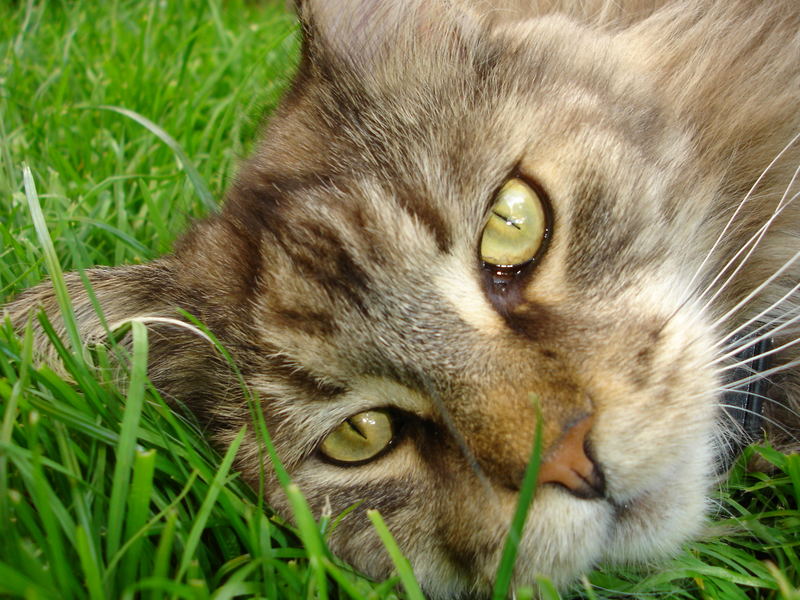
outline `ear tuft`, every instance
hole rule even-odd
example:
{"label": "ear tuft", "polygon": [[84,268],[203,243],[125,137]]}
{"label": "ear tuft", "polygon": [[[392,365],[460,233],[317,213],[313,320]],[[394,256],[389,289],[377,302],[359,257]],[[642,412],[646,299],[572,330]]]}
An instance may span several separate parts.
{"label": "ear tuft", "polygon": [[443,0],[335,0],[304,0],[299,3],[298,11],[304,30],[307,45],[310,49],[333,55],[353,67],[366,72],[389,55],[404,56],[406,60],[418,45],[435,44],[447,38],[459,16],[463,16],[465,9],[456,10],[451,3]]}

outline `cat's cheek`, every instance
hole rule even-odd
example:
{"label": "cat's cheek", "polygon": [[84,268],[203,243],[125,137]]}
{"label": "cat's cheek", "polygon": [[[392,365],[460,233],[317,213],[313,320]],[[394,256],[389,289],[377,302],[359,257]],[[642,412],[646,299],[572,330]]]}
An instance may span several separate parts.
{"label": "cat's cheek", "polygon": [[[612,414],[601,420],[596,429],[595,447],[605,473],[609,498],[617,505],[630,503],[664,489],[681,489],[685,486],[706,492],[713,477],[714,459],[711,441],[714,434],[714,411],[709,401],[709,406],[686,407],[682,410],[675,410],[676,416],[671,419],[654,419],[652,423],[636,428],[620,426],[623,421]],[[674,503],[682,503],[682,496],[670,494]]]}
{"label": "cat's cheek", "polygon": [[708,507],[708,494],[715,481],[714,467],[715,463],[713,442],[716,414],[712,398],[704,396],[692,402],[676,401],[669,409],[674,418],[635,430],[600,426],[601,439],[606,439],[601,455],[605,461],[609,496],[615,509],[613,534],[603,553],[604,560],[616,562],[641,562],[674,554],[685,541],[701,533]]}

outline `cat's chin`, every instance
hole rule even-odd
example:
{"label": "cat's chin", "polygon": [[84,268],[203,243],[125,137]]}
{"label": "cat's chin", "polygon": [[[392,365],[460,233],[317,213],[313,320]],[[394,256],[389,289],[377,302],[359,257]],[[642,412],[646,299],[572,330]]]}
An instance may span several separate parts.
{"label": "cat's chin", "polygon": [[561,588],[570,584],[580,575],[591,569],[601,557],[615,526],[615,509],[607,500],[583,500],[575,498],[558,487],[544,486],[537,494],[532,512],[529,517],[517,557],[515,585],[532,585],[537,577],[545,577]]}
{"label": "cat's chin", "polygon": [[683,543],[698,536],[702,532],[709,506],[706,486],[700,485],[693,479],[674,482],[615,506],[614,525],[608,541],[603,550],[602,561],[614,563],[641,563],[674,555]]}
{"label": "cat's chin", "polygon": [[[512,587],[535,586],[537,578],[544,577],[560,588],[566,588],[597,564],[609,542],[614,536],[618,518],[612,504],[602,500],[585,502],[571,497],[567,493],[555,488],[546,488],[538,492],[534,511],[530,514],[518,552]],[[412,561],[415,573],[428,599],[435,600],[458,598],[490,598],[505,536],[498,531],[493,559],[478,565],[470,572],[455,568],[445,559],[436,560],[429,556],[416,556]]]}
{"label": "cat's chin", "polygon": [[621,504],[606,500],[584,501],[573,497],[559,489],[543,489],[537,497],[535,513],[531,517],[518,555],[516,585],[532,585],[537,577],[545,577],[560,588],[566,588],[600,563],[641,564],[673,555],[685,541],[697,535],[703,526],[707,502],[701,488],[691,489],[689,485],[671,484],[662,489],[654,490]]}
{"label": "cat's chin", "polygon": [[[545,485],[539,489],[529,515],[518,551],[513,587],[535,586],[538,578],[545,578],[562,590],[576,584],[581,576],[603,563],[645,565],[675,554],[683,543],[697,536],[703,528],[708,507],[706,474],[698,470],[694,474],[675,480],[665,480],[662,486],[623,501],[611,498],[584,500],[575,497],[559,486]],[[432,599],[490,597],[506,534],[498,529],[491,537],[496,548],[491,559],[475,565],[472,571],[454,568],[444,556],[434,560],[435,551],[411,557],[415,571],[427,596]]]}

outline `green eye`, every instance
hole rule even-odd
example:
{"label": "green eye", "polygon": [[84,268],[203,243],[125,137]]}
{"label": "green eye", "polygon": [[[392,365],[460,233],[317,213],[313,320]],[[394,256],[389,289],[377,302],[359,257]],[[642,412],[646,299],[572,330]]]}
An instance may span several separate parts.
{"label": "green eye", "polygon": [[387,448],[392,441],[394,436],[392,420],[387,411],[373,410],[359,413],[348,418],[329,434],[323,441],[320,447],[321,452],[327,457],[335,461],[345,463],[356,463],[366,461],[373,458]]}
{"label": "green eye", "polygon": [[533,259],[543,242],[547,229],[547,219],[543,203],[536,191],[520,179],[515,178],[508,181],[500,190],[482,234],[480,250],[482,260],[490,265],[507,267],[521,265]]}

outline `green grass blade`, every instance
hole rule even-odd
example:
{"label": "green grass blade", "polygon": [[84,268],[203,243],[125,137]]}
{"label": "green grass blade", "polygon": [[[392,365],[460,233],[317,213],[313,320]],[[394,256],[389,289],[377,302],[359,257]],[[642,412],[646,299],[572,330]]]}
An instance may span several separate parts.
{"label": "green grass blade", "polygon": [[[134,461],[133,472],[133,479],[128,497],[128,513],[125,528],[125,539],[130,540],[146,524],[153,488],[153,479],[156,461],[156,450],[141,451],[137,449]],[[133,582],[137,571],[142,561],[140,555],[143,541],[140,537],[127,548],[121,565],[120,584],[122,588]]]}
{"label": "green grass blade", "polygon": [[102,600],[107,597],[103,589],[99,566],[96,561],[96,558],[91,546],[87,533],[82,526],[77,526],[75,534],[77,548],[86,583],[91,600]]}
{"label": "green grass blade", "polygon": [[5,564],[0,561],[0,594],[10,596],[30,598],[50,598],[54,597],[54,591],[42,587],[36,582],[27,577],[22,573]]}
{"label": "green grass blade", "polygon": [[349,595],[352,600],[366,600],[366,596],[354,585],[342,570],[328,558],[323,557],[322,562],[329,576],[336,581],[343,591]]}
{"label": "green grass blade", "polygon": [[191,584],[186,584],[165,578],[157,578],[151,577],[140,580],[134,585],[127,589],[121,597],[121,600],[133,600],[142,596],[136,592],[149,590],[156,595],[170,594],[172,599],[201,600],[202,595],[199,595],[197,587]]}
{"label": "green grass blade", "polygon": [[[30,370],[32,359],[33,333],[30,320],[25,330],[20,367],[18,377],[9,393],[3,409],[2,425],[0,427],[0,443],[4,447],[9,447],[11,443],[13,430],[18,416],[18,405],[22,392],[28,384]],[[0,449],[0,523],[6,523],[10,521],[11,509],[9,505],[8,462],[8,453]]]}
{"label": "green grass blade", "polygon": [[309,564],[315,578],[317,595],[324,600],[327,596],[327,583],[323,561],[326,556],[325,547],[319,527],[315,520],[308,504],[296,484],[292,483],[287,486],[285,491],[293,511],[300,535],[308,554]]}
{"label": "green grass blade", "polygon": [[377,510],[368,510],[367,515],[386,549],[396,569],[402,583],[410,600],[424,600],[424,596],[414,574],[410,564],[399,548],[394,538]]}
{"label": "green grass blade", "polygon": [[774,564],[768,561],[766,566],[775,580],[781,595],[781,600],[800,600],[800,585],[794,585],[789,581],[784,573]]}
{"label": "green grass blade", "polygon": [[537,577],[536,580],[537,587],[539,594],[540,600],[561,600],[561,596],[551,581],[545,578]]}
{"label": "green grass blade", "polygon": [[188,537],[185,543],[182,559],[175,579],[180,581],[186,573],[194,559],[194,555],[198,545],[205,526],[225,480],[232,465],[239,447],[244,439],[247,430],[243,427],[232,441],[209,487],[208,492],[193,523]]}
{"label": "green grass blade", "polygon": [[[159,543],[154,564],[154,573],[161,574],[167,574],[169,554],[172,548],[172,535],[174,531],[170,530],[170,520],[177,507],[192,489],[197,476],[196,470],[189,477],[180,493],[173,499],[171,503],[149,521],[125,542],[112,560],[108,563],[107,574],[111,572],[130,547],[149,529],[153,527],[163,518],[167,518]],[[162,560],[161,551],[164,551],[163,564],[159,561]],[[173,529],[176,523],[172,523]]]}
{"label": "green grass blade", "polygon": [[[73,535],[76,526],[62,500],[50,485],[42,467],[38,431],[40,420],[38,413],[32,411],[28,417],[29,438],[28,443],[35,448],[30,465],[30,472],[26,475],[23,471],[23,476],[27,481],[29,489],[37,515],[41,520],[45,536],[43,548],[49,562],[52,566],[57,584],[63,596],[67,598],[76,597],[80,586],[70,565],[69,556],[63,533]],[[22,471],[22,465],[17,462],[17,467]]]}
{"label": "green grass blade", "polygon": [[171,149],[182,165],[205,209],[210,213],[216,213],[219,209],[205,181],[177,141],[162,128],[139,113],[122,107],[106,105],[101,105],[94,108],[115,112],[132,119],[143,126],[160,139]]}
{"label": "green grass blade", "polygon": [[[507,597],[511,583],[519,543],[528,513],[533,503],[537,480],[541,462],[542,446],[542,420],[540,412],[537,416],[536,427],[531,456],[526,467],[515,511],[506,541],[503,550],[492,594],[493,600],[502,600]],[[533,399],[536,404],[538,405],[537,399]]]}
{"label": "green grass blade", "polygon": [[794,495],[796,501],[800,506],[800,454],[792,454],[787,456],[786,457],[786,471],[789,476],[791,482]]}
{"label": "green grass blade", "polygon": [[[154,561],[153,576],[158,579],[162,579],[166,578],[169,567],[169,563],[175,536],[175,531],[179,513],[174,507],[166,513],[166,521],[160,537],[156,552]],[[162,597],[161,593],[154,589],[151,596],[151,600],[157,600]]]}
{"label": "green grass blade", "polygon": [[74,352],[79,355],[81,354],[82,344],[70,298],[67,289],[62,270],[44,218],[32,173],[28,165],[23,165],[23,180],[27,202],[36,233],[44,255],[46,267],[51,279],[55,294],[62,316],[66,331]]}
{"label": "green grass blade", "polygon": [[132,360],[130,379],[116,455],[116,463],[113,476],[107,526],[108,530],[106,558],[110,561],[119,549],[121,539],[133,461],[144,397],[146,379],[148,348],[147,329],[142,323],[133,323],[131,331],[133,343]]}

